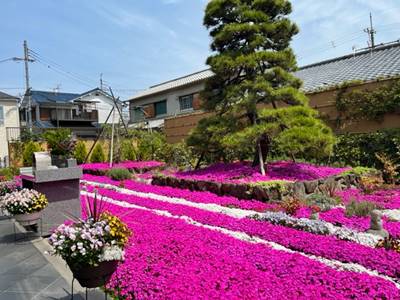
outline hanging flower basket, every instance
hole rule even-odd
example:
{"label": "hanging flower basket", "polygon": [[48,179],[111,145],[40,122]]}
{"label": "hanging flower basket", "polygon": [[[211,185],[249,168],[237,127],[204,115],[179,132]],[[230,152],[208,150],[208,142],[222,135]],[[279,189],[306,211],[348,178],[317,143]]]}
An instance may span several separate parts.
{"label": "hanging flower basket", "polygon": [[73,274],[75,279],[77,279],[81,286],[87,288],[94,288],[104,286],[111,277],[115,271],[118,265],[119,261],[115,260],[113,261],[108,261],[100,262],[98,266],[92,266],[88,265],[82,266],[77,267],[69,264],[69,266]]}
{"label": "hanging flower basket", "polygon": [[39,212],[36,212],[28,214],[18,214],[14,215],[15,220],[21,224],[22,226],[26,226],[38,224],[39,221],[41,217],[42,211],[37,211]]}

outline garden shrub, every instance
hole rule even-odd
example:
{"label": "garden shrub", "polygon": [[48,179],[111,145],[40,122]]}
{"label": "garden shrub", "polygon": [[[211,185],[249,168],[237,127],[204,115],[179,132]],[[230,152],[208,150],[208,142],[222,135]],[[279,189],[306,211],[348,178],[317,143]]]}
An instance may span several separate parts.
{"label": "garden shrub", "polygon": [[367,201],[359,202],[353,200],[348,204],[346,205],[345,214],[348,217],[356,216],[361,217],[369,216],[371,212],[375,209],[377,209],[377,206],[373,203]]}
{"label": "garden shrub", "polygon": [[378,248],[384,248],[387,250],[392,250],[396,252],[400,253],[400,240],[396,239],[392,237],[387,237],[386,239],[380,240],[376,246]]}
{"label": "garden shrub", "polygon": [[156,131],[151,132],[142,130],[134,130],[129,133],[137,139],[137,152],[136,159],[141,160],[160,160],[165,161],[164,151],[167,145],[166,138],[164,134]]}
{"label": "garden shrub", "polygon": [[106,158],[103,149],[102,145],[99,143],[97,143],[93,150],[91,155],[90,160],[92,163],[101,162],[105,162],[106,160]]}
{"label": "garden shrub", "polygon": [[116,169],[112,169],[107,172],[107,176],[113,179],[114,180],[120,181],[124,180],[129,179],[133,176],[132,175],[129,171],[130,170],[119,168],[114,168]]}
{"label": "garden shrub", "polygon": [[341,203],[341,199],[338,197],[330,197],[324,194],[316,193],[314,193],[306,197],[305,204],[310,207],[315,206],[319,207],[322,211],[327,211],[331,209],[333,207]]}
{"label": "garden shrub", "polygon": [[74,152],[74,156],[77,161],[78,164],[80,164],[84,163],[87,155],[87,152],[85,143],[83,141],[79,141],[76,145]]}
{"label": "garden shrub", "polygon": [[398,170],[400,166],[399,164],[398,164],[386,154],[384,153],[376,153],[376,156],[378,160],[382,163],[382,170],[383,178],[387,184],[394,184],[399,174]]}
{"label": "garden shrub", "polygon": [[4,180],[9,181],[13,180],[14,176],[16,176],[20,174],[19,168],[13,167],[9,167],[7,168],[1,168],[0,171],[0,178],[1,176]]}
{"label": "garden shrub", "polygon": [[51,151],[52,155],[62,156],[68,158],[72,156],[74,152],[76,141],[73,137],[71,130],[66,128],[60,128],[62,129],[49,130],[44,133],[43,137],[46,142],[48,147]]}
{"label": "garden shrub", "polygon": [[164,152],[165,162],[170,165],[176,167],[182,168],[195,167],[197,160],[194,154],[193,155],[192,147],[190,147],[184,143],[178,143],[176,144],[168,144],[166,147]]}
{"label": "garden shrub", "polygon": [[353,175],[360,176],[379,176],[380,174],[380,173],[377,169],[373,168],[364,167],[360,166],[356,166],[358,167],[355,167],[342,173],[342,175],[355,174]]}
{"label": "garden shrub", "polygon": [[330,158],[330,162],[335,162],[346,165],[354,166],[361,166],[370,167],[378,169],[382,169],[382,164],[376,156],[375,153],[384,153],[391,159],[396,161],[400,159],[400,129],[392,129],[369,133],[354,133],[339,135],[337,138],[337,142],[334,148],[333,156]]}
{"label": "garden shrub", "polygon": [[42,151],[41,147],[38,142],[31,141],[26,144],[25,144],[23,152],[23,165],[27,167],[28,166],[32,166],[33,160],[33,153]]}
{"label": "garden shrub", "polygon": [[300,209],[301,205],[301,201],[298,199],[293,197],[289,197],[289,198],[284,199],[281,204],[281,206],[287,214],[292,215],[296,214],[296,212]]}
{"label": "garden shrub", "polygon": [[121,160],[124,161],[132,161],[136,160],[136,150],[133,144],[133,141],[129,139],[128,139],[121,141],[121,148],[120,146],[121,156]]}

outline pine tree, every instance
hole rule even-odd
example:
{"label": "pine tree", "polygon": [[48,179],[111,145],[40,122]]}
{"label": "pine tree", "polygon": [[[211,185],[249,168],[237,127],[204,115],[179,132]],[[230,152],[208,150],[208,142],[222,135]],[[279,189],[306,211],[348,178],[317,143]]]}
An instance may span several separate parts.
{"label": "pine tree", "polygon": [[87,155],[87,152],[85,143],[83,141],[79,141],[76,145],[74,152],[74,156],[77,161],[78,164],[80,164],[84,163]]}
{"label": "pine tree", "polygon": [[[202,96],[204,100],[203,106],[206,111],[215,112],[217,117],[226,119],[226,133],[219,143],[228,148],[252,145],[254,152],[254,165],[259,165],[261,173],[265,174],[264,163],[272,146],[281,143],[280,147],[293,156],[301,152],[294,145],[306,143],[311,147],[310,143],[326,143],[325,152],[331,151],[333,138],[329,129],[320,121],[316,119],[317,115],[308,105],[308,98],[300,91],[301,81],[292,74],[297,68],[295,55],[290,47],[291,38],[298,33],[298,27],[287,17],[292,11],[291,3],[287,0],[210,0],[207,6],[203,23],[209,31],[212,38],[211,49],[213,53],[206,61],[216,76],[207,81]],[[203,121],[193,133],[204,137],[203,148],[207,148],[207,143],[214,139],[206,135],[210,130],[205,125],[208,121]],[[305,130],[300,140],[293,132],[302,132],[303,125]],[[297,137],[299,141],[292,145],[289,140]],[[300,107],[302,110],[291,110],[292,106]],[[298,120],[289,120],[285,115]],[[234,119],[235,126],[230,125]]]}
{"label": "pine tree", "polygon": [[99,143],[97,143],[93,150],[92,154],[91,155],[90,160],[92,163],[105,162],[106,160],[106,158],[103,149],[102,145]]}

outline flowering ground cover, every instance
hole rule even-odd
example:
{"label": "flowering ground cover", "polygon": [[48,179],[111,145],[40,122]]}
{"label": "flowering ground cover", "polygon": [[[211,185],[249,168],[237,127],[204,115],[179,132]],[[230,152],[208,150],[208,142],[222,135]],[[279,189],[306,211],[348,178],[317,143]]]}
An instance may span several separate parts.
{"label": "flowering ground cover", "polygon": [[158,215],[151,211],[114,205],[110,205],[107,209],[119,216],[126,222],[134,234],[126,251],[126,261],[120,265],[107,287],[127,299],[296,299],[395,299],[400,297],[399,289],[392,283],[379,277],[352,272],[336,270],[321,263],[298,254],[275,250],[266,245],[246,242],[228,235],[186,222],[185,220]]}
{"label": "flowering ground cover", "polygon": [[[230,196],[218,196],[215,194],[210,192],[192,191],[165,186],[155,186],[142,183],[132,180],[125,180],[122,184],[124,187],[128,189],[145,193],[154,193],[169,197],[183,198],[187,200],[199,203],[212,203],[228,207],[235,207],[248,210],[261,211],[277,209],[277,204],[265,203],[255,200],[243,200]],[[88,174],[84,174],[82,178],[83,180],[111,184],[117,186],[121,185],[118,181],[115,181],[106,176],[97,176]]]}
{"label": "flowering ground cover", "polygon": [[268,163],[266,177],[260,174],[258,167],[252,167],[250,162],[239,162],[230,164],[218,163],[206,168],[193,171],[177,172],[173,175],[178,178],[194,180],[213,181],[219,182],[242,183],[258,182],[275,180],[298,181],[305,181],[329,177],[340,174],[349,169],[350,168],[337,168],[325,166],[319,166],[307,163],[297,163],[285,161],[279,161],[277,162]]}
{"label": "flowering ground cover", "polygon": [[183,205],[164,202],[152,199],[139,197],[131,195],[122,194],[112,190],[103,189],[99,189],[100,194],[119,201],[130,203],[151,209],[165,210],[177,216],[187,216],[200,223],[219,227],[240,232],[282,245],[290,249],[304,253],[348,263],[356,263],[371,270],[375,270],[381,274],[393,277],[400,277],[400,254],[393,251],[372,248],[351,242],[338,239],[332,236],[323,236],[301,231],[294,229],[246,218],[235,218],[222,214],[208,211]]}
{"label": "flowering ground cover", "polygon": [[126,161],[124,162],[116,163],[111,167],[110,168],[109,163],[91,163],[81,164],[80,166],[83,170],[85,172],[104,173],[112,168],[122,168],[131,170],[135,171],[148,170],[152,169],[159,168],[165,165],[163,162],[153,161]]}
{"label": "flowering ground cover", "polygon": [[366,201],[374,203],[378,206],[387,209],[400,209],[400,188],[392,188],[394,189],[376,191],[376,192],[370,194],[366,194],[358,189],[350,189],[343,191],[337,193],[342,199],[345,204],[349,203],[353,200],[360,202],[362,201]]}
{"label": "flowering ground cover", "polygon": [[[361,217],[357,216],[353,216],[349,217],[345,215],[345,208],[334,208],[327,211],[319,213],[319,219],[333,224],[339,226],[344,226],[348,228],[363,232],[368,230],[370,227],[370,216]],[[400,238],[400,222],[392,221],[387,218],[388,217],[383,217],[383,226],[389,233],[392,237],[396,238]],[[302,208],[296,213],[296,217],[301,218],[310,218],[311,214],[311,209],[307,208]]]}

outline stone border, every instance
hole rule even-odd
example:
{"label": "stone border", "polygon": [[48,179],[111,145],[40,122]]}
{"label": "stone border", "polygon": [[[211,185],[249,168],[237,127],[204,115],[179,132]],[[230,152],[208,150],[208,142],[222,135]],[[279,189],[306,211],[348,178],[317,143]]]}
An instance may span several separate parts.
{"label": "stone border", "polygon": [[153,185],[174,187],[184,189],[188,189],[192,191],[208,191],[221,196],[226,195],[233,196],[240,199],[253,199],[263,201],[279,201],[290,195],[293,195],[303,200],[308,194],[319,193],[329,196],[331,192],[343,190],[345,188],[349,188],[353,187],[360,188],[360,178],[353,174],[346,174],[344,175],[338,175],[310,181],[287,182],[281,187],[264,187],[260,185],[247,184],[222,183],[210,181],[198,181],[173,177],[174,176],[157,175],[153,175],[152,183]]}

